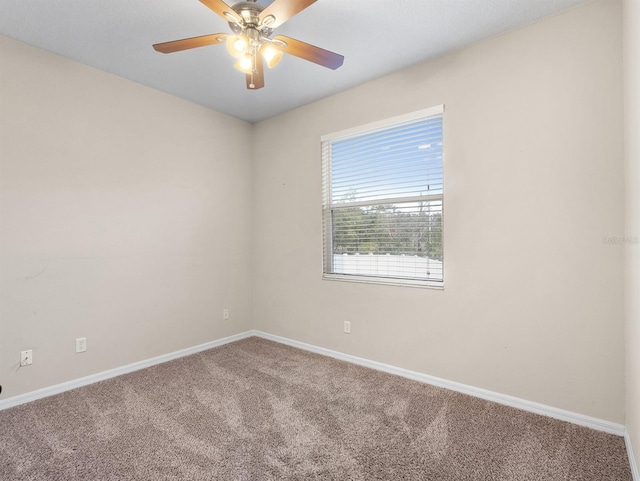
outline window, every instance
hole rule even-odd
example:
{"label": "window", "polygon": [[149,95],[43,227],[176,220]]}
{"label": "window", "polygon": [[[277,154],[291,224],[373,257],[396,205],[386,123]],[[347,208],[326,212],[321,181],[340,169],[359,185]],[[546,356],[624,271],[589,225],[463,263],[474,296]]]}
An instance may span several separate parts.
{"label": "window", "polygon": [[443,105],[322,137],[324,277],[330,279],[443,287]]}

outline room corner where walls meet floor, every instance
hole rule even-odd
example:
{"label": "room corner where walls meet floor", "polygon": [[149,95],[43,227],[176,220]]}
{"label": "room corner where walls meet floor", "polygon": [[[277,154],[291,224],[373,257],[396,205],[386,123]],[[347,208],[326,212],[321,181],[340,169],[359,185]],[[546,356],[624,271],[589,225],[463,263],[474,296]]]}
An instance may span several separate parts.
{"label": "room corner where walls meet floor", "polygon": [[423,383],[443,388],[511,407],[615,435],[624,437],[634,481],[640,481],[638,467],[635,462],[634,451],[624,425],[607,421],[503,394],[436,377],[340,352],[257,330],[251,330],[245,332],[124,366],[20,395],[0,401],[0,411],[91,384],[211,349],[251,337],[258,337],[289,346],[402,377]]}

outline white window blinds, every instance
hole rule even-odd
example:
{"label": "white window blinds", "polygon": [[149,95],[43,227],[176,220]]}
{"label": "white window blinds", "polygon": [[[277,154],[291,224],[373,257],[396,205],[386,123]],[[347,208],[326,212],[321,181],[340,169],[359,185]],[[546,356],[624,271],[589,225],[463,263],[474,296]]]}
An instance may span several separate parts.
{"label": "white window blinds", "polygon": [[435,283],[441,285],[443,280],[443,105],[352,130],[322,137],[323,188],[324,277],[395,283]]}

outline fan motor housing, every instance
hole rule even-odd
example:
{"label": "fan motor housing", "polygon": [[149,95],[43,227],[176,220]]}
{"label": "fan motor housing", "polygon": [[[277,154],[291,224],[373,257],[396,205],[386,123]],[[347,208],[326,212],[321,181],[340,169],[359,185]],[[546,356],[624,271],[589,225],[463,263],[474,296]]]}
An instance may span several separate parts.
{"label": "fan motor housing", "polygon": [[[233,22],[229,22],[230,27],[233,32],[237,34],[241,33],[246,27],[250,26],[257,28],[260,23],[260,14],[264,9],[265,7],[255,2],[247,1],[235,3],[231,8],[242,18],[242,25]],[[269,35],[273,30],[266,27],[258,28],[264,35]]]}

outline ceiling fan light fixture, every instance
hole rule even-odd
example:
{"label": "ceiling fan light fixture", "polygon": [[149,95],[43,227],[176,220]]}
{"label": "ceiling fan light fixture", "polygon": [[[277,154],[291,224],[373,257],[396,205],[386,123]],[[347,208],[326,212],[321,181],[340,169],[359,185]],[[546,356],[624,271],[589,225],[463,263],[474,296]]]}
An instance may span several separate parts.
{"label": "ceiling fan light fixture", "polygon": [[228,51],[233,57],[237,58],[241,58],[245,54],[247,49],[249,45],[249,39],[244,35],[237,35],[235,36],[229,36],[226,41],[226,46]]}
{"label": "ceiling fan light fixture", "polygon": [[246,74],[252,74],[254,69],[254,64],[252,56],[248,53],[244,53],[234,65],[235,68]]}
{"label": "ceiling fan light fixture", "polygon": [[279,50],[269,44],[263,44],[260,51],[268,67],[271,68],[275,67],[278,64],[282,57],[283,53]]}

